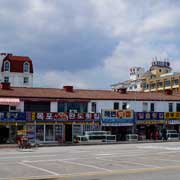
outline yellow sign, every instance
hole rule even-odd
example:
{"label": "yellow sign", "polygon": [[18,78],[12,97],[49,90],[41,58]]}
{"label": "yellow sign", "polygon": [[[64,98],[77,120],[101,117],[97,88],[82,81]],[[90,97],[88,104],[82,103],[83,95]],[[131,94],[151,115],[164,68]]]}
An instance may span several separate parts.
{"label": "yellow sign", "polygon": [[165,115],[165,119],[180,119],[180,112],[166,112]]}

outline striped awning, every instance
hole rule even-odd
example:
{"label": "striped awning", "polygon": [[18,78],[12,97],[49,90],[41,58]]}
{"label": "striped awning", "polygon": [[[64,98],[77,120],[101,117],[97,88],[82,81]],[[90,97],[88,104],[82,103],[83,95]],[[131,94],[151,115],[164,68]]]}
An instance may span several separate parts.
{"label": "striped awning", "polygon": [[18,98],[0,98],[0,105],[8,105],[15,106],[19,104],[20,103],[20,99]]}

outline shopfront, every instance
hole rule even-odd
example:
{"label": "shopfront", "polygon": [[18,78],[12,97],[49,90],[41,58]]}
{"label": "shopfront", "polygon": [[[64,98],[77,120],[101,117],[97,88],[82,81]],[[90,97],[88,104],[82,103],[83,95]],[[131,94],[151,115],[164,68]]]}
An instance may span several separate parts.
{"label": "shopfront", "polygon": [[24,129],[26,124],[26,113],[18,112],[0,112],[0,143],[16,143],[17,139],[17,131],[21,129]]}
{"label": "shopfront", "polygon": [[165,114],[166,124],[167,122],[167,127],[165,128],[169,129],[173,129],[176,130],[179,134],[180,130],[180,112],[166,112]]}
{"label": "shopfront", "polygon": [[111,131],[111,135],[112,134],[117,136],[117,140],[125,140],[127,134],[133,133],[134,129],[134,120],[133,111],[131,110],[102,110],[102,130],[109,131]]}
{"label": "shopfront", "polygon": [[161,130],[165,127],[165,121],[164,112],[136,112],[135,115],[136,128],[136,132],[139,136],[141,140],[146,139],[158,139],[160,138],[160,134]]}
{"label": "shopfront", "polygon": [[46,143],[56,142],[61,143],[68,142],[72,142],[75,137],[79,135],[83,135],[85,131],[93,131],[100,130],[100,114],[96,113],[66,113],[45,113],[31,112],[29,117],[27,127],[28,131],[30,131],[34,132],[34,138],[39,141]]}

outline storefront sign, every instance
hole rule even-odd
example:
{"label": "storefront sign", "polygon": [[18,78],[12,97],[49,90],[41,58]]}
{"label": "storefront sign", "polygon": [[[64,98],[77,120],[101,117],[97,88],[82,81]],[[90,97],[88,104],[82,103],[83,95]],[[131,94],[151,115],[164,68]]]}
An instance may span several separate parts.
{"label": "storefront sign", "polygon": [[132,126],[134,122],[133,113],[133,111],[129,110],[102,110],[102,125],[105,126]]}
{"label": "storefront sign", "polygon": [[5,122],[25,122],[26,120],[26,113],[22,112],[0,112],[0,121]]}
{"label": "storefront sign", "polygon": [[145,124],[149,125],[154,124],[164,124],[165,120],[164,122],[164,113],[162,112],[136,112],[135,114],[136,120],[136,124]]}
{"label": "storefront sign", "polygon": [[180,120],[168,120],[167,123],[173,125],[179,125],[180,124]]}
{"label": "storefront sign", "polygon": [[42,121],[71,121],[69,120],[73,121],[92,120],[100,120],[100,114],[98,113],[73,113],[75,112],[67,113],[48,113],[38,112],[34,112],[30,114],[32,115],[31,116],[29,120],[32,121],[30,120],[35,121],[33,120]]}
{"label": "storefront sign", "polygon": [[165,115],[165,119],[180,119],[180,112],[166,112]]}

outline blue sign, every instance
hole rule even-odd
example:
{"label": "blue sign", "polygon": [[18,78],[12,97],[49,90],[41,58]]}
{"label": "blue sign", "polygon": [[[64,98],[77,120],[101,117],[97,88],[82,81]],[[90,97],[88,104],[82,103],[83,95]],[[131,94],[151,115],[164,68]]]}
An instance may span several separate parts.
{"label": "blue sign", "polygon": [[137,112],[135,113],[136,115],[136,120],[164,120],[164,112]]}
{"label": "blue sign", "polygon": [[22,112],[1,112],[0,115],[0,121],[3,122],[26,122],[26,113]]}
{"label": "blue sign", "polygon": [[145,124],[149,125],[154,124],[164,124],[165,120],[164,122],[164,112],[136,112],[135,114],[136,120],[136,124]]}

